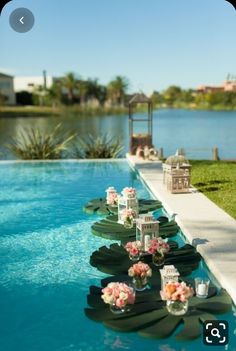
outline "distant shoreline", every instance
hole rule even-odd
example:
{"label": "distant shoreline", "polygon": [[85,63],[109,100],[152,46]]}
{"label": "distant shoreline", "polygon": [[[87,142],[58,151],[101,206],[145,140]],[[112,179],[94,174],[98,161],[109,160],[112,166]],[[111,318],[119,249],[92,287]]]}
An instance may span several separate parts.
{"label": "distant shoreline", "polygon": [[22,118],[26,117],[30,118],[30,117],[34,118],[39,117],[59,117],[65,115],[63,114],[68,114],[82,116],[92,116],[117,115],[125,115],[128,113],[128,109],[124,107],[101,107],[93,108],[89,107],[71,106],[54,107],[34,106],[4,106],[0,108],[0,118]]}
{"label": "distant shoreline", "polygon": [[[101,116],[124,115],[128,115],[128,107],[101,107],[93,108],[89,107],[71,106],[56,107],[32,106],[2,106],[0,109],[0,118],[26,118],[55,117],[59,117],[65,114],[69,114],[77,116]],[[185,104],[175,104],[174,106],[160,105],[154,106],[154,110],[160,110],[171,109],[175,110],[180,109],[202,111],[213,111],[232,112],[236,111],[236,109],[228,108],[225,106],[217,106],[209,108],[209,107],[198,105],[200,106]],[[140,112],[144,111],[143,107],[138,111]]]}
{"label": "distant shoreline", "polygon": [[169,106],[164,104],[160,105],[156,105],[156,108],[159,109],[176,109],[174,110],[181,109],[189,110],[204,111],[220,111],[225,112],[236,111],[236,107],[234,108],[221,105],[218,105],[210,107],[205,105],[188,104],[184,103],[179,103],[177,104],[172,105],[174,106]]}

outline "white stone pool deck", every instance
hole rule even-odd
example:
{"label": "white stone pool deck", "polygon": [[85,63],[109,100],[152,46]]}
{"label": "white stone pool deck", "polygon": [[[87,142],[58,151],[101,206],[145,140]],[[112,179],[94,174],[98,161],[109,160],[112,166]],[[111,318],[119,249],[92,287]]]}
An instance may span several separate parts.
{"label": "white stone pool deck", "polygon": [[236,305],[236,221],[205,196],[194,188],[187,194],[172,194],[168,192],[163,184],[162,163],[159,161],[143,161],[134,156],[127,155],[127,159],[130,165],[137,170],[140,176],[147,185],[151,191],[162,203],[169,214],[177,213],[175,219],[181,228],[185,236],[190,243],[195,246],[204,259],[209,269],[223,287],[227,290]]}

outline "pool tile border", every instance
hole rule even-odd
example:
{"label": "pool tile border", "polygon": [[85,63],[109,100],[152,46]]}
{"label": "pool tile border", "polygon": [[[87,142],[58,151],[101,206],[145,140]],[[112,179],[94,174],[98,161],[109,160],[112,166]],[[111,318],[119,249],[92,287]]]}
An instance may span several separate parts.
{"label": "pool tile border", "polygon": [[96,162],[100,163],[115,162],[123,162],[128,160],[125,158],[112,158],[110,159],[66,159],[46,160],[0,160],[0,165],[9,164],[31,163],[91,163]]}

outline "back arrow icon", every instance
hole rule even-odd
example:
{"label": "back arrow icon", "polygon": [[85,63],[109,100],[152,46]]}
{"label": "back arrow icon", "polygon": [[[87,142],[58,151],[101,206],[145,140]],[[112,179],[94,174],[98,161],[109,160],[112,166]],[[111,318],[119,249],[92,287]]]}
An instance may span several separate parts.
{"label": "back arrow icon", "polygon": [[22,23],[20,24],[24,24],[23,20],[24,18],[24,16],[22,16],[19,21]]}

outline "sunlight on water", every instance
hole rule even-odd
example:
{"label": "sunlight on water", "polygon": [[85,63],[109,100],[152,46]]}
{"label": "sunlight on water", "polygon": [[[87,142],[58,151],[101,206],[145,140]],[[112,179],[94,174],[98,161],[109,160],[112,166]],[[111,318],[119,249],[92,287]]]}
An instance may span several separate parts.
{"label": "sunlight on water", "polygon": [[62,226],[57,229],[28,233],[25,235],[15,235],[0,238],[2,268],[0,274],[0,280],[2,285],[9,287],[16,284],[19,285],[27,283],[40,285],[55,284],[64,284],[80,280],[84,284],[86,290],[88,285],[86,280],[90,277],[100,277],[101,275],[98,271],[94,269],[88,264],[87,255],[90,255],[98,246],[94,244],[106,244],[105,240],[94,241],[89,232],[87,232],[88,225],[93,223],[89,221],[76,224],[72,226]]}

